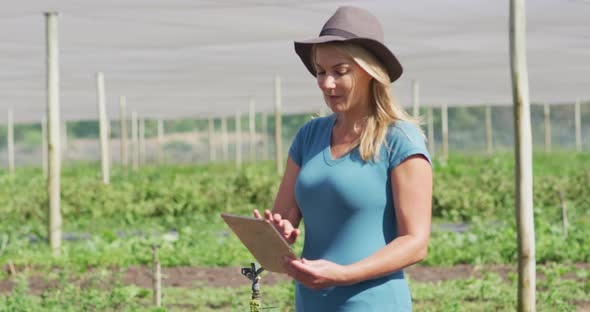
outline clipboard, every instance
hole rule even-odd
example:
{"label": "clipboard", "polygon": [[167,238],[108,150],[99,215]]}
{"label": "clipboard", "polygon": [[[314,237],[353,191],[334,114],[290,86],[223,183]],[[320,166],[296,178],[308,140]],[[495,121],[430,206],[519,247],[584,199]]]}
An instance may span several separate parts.
{"label": "clipboard", "polygon": [[290,246],[283,237],[273,225],[264,219],[259,219],[252,217],[239,216],[224,213],[220,215],[226,223],[232,230],[265,270],[280,273],[285,273],[281,265],[282,257],[297,258]]}

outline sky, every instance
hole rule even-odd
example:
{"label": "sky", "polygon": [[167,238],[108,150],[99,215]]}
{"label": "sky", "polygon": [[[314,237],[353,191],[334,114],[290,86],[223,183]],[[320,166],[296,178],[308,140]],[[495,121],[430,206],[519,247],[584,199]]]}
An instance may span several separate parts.
{"label": "sky", "polygon": [[[387,45],[403,64],[405,74],[391,86],[398,101],[405,106],[412,105],[412,80],[419,81],[421,106],[460,105],[511,105],[512,101],[509,55],[509,1],[487,0],[355,1],[292,1],[244,0],[214,1],[188,0],[108,0],[16,1],[0,0],[4,3],[0,12],[0,123],[4,123],[6,112],[11,109],[17,122],[35,122],[42,119],[46,110],[45,18],[43,12],[58,11],[61,118],[67,120],[96,119],[98,115],[97,103],[96,72],[103,72],[105,79],[107,114],[114,119],[119,118],[119,96],[126,96],[128,112],[134,111],[146,118],[210,117],[247,112],[249,97],[253,98],[258,111],[272,111],[274,104],[274,76],[280,76],[282,110],[286,113],[318,111],[325,106],[314,77],[309,74],[294,52],[293,41],[317,36],[323,24],[341,4],[364,7],[375,14],[383,26]],[[572,103],[578,98],[590,101],[590,0],[535,0],[527,2],[527,58],[531,103]]]}

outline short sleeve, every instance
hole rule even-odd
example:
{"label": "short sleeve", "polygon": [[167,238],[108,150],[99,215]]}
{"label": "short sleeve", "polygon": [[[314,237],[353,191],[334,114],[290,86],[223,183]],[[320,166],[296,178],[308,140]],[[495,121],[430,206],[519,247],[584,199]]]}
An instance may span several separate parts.
{"label": "short sleeve", "polygon": [[309,121],[299,129],[289,149],[289,155],[294,162],[300,167],[302,166],[303,158],[303,147],[305,143],[305,138],[307,137],[307,133],[309,126]]}
{"label": "short sleeve", "polygon": [[423,155],[431,165],[432,163],[430,155],[426,147],[424,135],[418,126],[412,123],[405,121],[397,121],[394,125],[390,127],[390,130],[388,134],[387,141],[388,156],[389,162],[388,171],[391,171],[407,158],[414,155]]}

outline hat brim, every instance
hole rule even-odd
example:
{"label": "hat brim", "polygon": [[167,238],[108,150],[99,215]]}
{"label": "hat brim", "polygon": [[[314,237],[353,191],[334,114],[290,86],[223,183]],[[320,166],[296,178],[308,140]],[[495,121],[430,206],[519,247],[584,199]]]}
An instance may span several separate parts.
{"label": "hat brim", "polygon": [[378,41],[366,38],[352,38],[348,39],[343,37],[331,35],[327,35],[311,39],[294,42],[295,50],[298,55],[308,70],[315,78],[316,75],[315,68],[311,61],[311,54],[313,45],[316,44],[329,42],[342,41],[356,43],[362,46],[376,56],[386,69],[392,83],[395,81],[403,74],[403,69],[400,63],[393,53],[384,45]]}

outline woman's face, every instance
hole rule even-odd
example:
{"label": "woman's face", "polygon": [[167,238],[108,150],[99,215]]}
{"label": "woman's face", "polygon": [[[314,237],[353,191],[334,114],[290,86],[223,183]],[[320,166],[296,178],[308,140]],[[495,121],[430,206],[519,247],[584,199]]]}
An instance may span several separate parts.
{"label": "woman's face", "polygon": [[359,111],[363,115],[369,107],[369,88],[372,77],[354,61],[346,55],[342,53],[334,47],[329,45],[320,45],[316,47],[315,62],[317,80],[319,88],[321,89],[326,103],[334,113]]}

